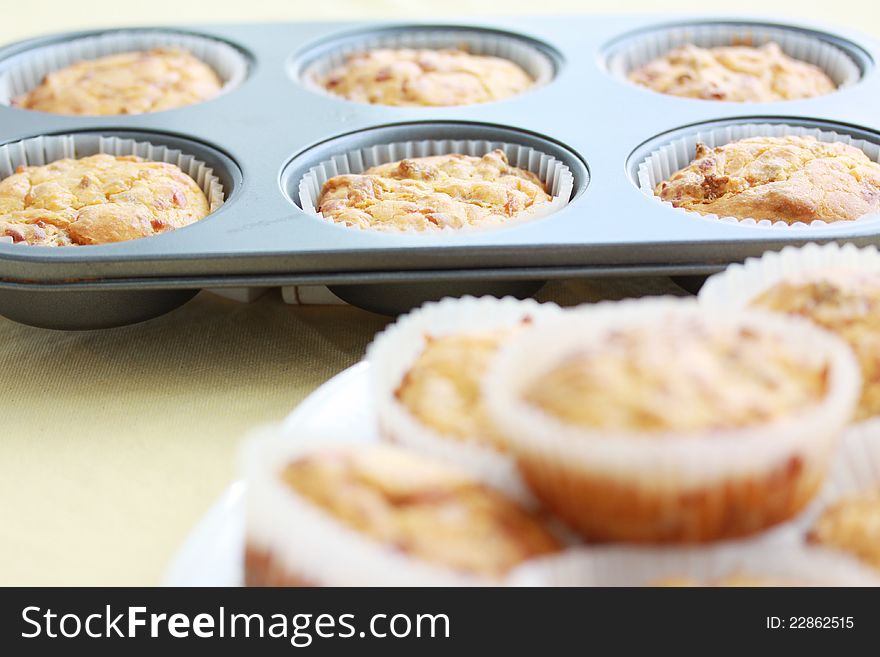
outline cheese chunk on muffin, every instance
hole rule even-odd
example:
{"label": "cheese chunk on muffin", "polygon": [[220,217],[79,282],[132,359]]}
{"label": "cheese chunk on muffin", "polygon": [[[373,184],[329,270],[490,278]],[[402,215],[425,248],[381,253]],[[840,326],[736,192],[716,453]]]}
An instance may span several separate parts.
{"label": "cheese chunk on muffin", "polygon": [[175,165],[162,162],[146,161],[138,157],[99,154],[78,159],[61,159],[47,165],[19,167],[16,173],[0,182],[0,236],[10,236],[14,242],[48,246],[85,245],[110,243],[146,237],[185,226],[203,218],[210,213],[209,201],[196,182]]}
{"label": "cheese chunk on muffin", "polygon": [[779,281],[752,300],[751,305],[783,313],[802,316],[843,338],[850,346],[858,359],[862,374],[862,393],[854,418],[857,422],[880,414],[880,273],[854,270],[837,269],[813,272],[797,279]]}
{"label": "cheese chunk on muffin", "polygon": [[[290,492],[331,520],[353,531],[376,549],[461,574],[496,580],[526,559],[560,550],[560,544],[536,518],[498,493],[446,466],[398,448],[384,445],[327,448],[296,458],[280,470],[279,476]],[[250,581],[265,584],[263,568],[268,561],[253,550],[251,564],[259,571],[250,573]],[[310,573],[286,573],[282,581],[311,582]],[[334,557],[333,545],[327,545],[327,560]]]}
{"label": "cheese chunk on muffin", "polygon": [[152,50],[122,53],[79,62],[48,74],[37,88],[13,100],[13,105],[27,109],[66,115],[122,115],[161,111],[195,104],[216,96],[222,88],[222,82],[213,69],[187,51],[175,48],[157,48]]}
{"label": "cheese chunk on muffin", "polygon": [[409,231],[426,232],[447,229],[481,228],[500,226],[511,221],[520,213],[552,201],[539,177],[530,172],[510,165],[504,152],[497,149],[481,157],[453,154],[407,159],[372,167],[359,174],[336,175],[325,182],[316,208],[325,219],[351,227],[394,232]]}
{"label": "cheese chunk on muffin", "polygon": [[[826,371],[824,365],[810,365],[790,353],[785,342],[777,335],[756,333],[746,328],[708,332],[700,323],[696,322],[686,329],[680,325],[670,330],[657,326],[616,331],[594,346],[585,346],[532,383],[525,392],[525,400],[567,424],[610,432],[683,433],[736,429],[765,424],[805,409],[824,395],[826,388]],[[674,354],[674,366],[670,366],[670,354]]]}
{"label": "cheese chunk on muffin", "polygon": [[534,81],[521,67],[509,60],[497,57],[474,55],[458,49],[433,50],[427,49],[377,49],[366,52],[350,55],[342,65],[334,69],[318,83],[327,91],[353,101],[394,106],[443,106],[466,105],[503,99],[523,92],[533,85]]}
{"label": "cheese chunk on muffin", "polygon": [[824,547],[837,549],[850,553],[880,572],[880,489],[853,496],[844,497],[825,509],[808,534],[808,540]]}
{"label": "cheese chunk on muffin", "polygon": [[868,214],[880,212],[880,165],[854,146],[838,142],[824,142],[810,136],[786,136],[782,137],[756,137],[738,140],[713,149],[697,143],[695,160],[656,186],[655,195],[676,207],[704,214],[745,219],[780,221],[789,224],[819,220],[830,222],[853,220]]}
{"label": "cheese chunk on muffin", "polygon": [[785,54],[777,43],[769,42],[759,47],[735,46],[704,48],[690,44],[683,45],[629,73],[630,81],[660,93],[682,97],[735,102],[769,102],[809,98],[830,93],[837,88],[829,76],[817,66],[797,60]]}

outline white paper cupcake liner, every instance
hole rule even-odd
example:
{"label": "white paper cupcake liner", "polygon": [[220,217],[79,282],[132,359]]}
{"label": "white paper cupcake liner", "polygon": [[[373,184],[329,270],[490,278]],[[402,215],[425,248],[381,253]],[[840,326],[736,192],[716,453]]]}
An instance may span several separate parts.
{"label": "white paper cupcake liner", "polygon": [[[656,541],[704,540],[759,530],[787,519],[815,492],[825,474],[834,447],[854,407],[860,387],[860,372],[851,351],[842,341],[803,320],[755,311],[731,312],[721,308],[708,315],[695,301],[662,298],[602,304],[574,311],[519,333],[502,347],[485,380],[484,392],[489,410],[522,466],[540,479],[534,492],[553,510],[574,516],[573,508],[589,510],[589,500],[577,500],[579,488],[608,487],[637,506],[630,517],[641,517],[647,508],[673,498],[685,507],[664,508],[676,521],[656,531],[640,522],[625,529],[606,520],[607,505],[595,506],[584,526],[594,523],[594,529],[581,529],[592,538]],[[828,388],[822,400],[803,412],[759,426],[693,433],[618,433],[580,428],[561,421],[522,400],[525,389],[582,345],[601,341],[606,333],[618,328],[672,322],[694,318],[709,326],[739,326],[784,337],[804,362],[828,366]],[[748,482],[778,486],[779,499],[772,509],[743,510],[738,524],[725,514],[740,503],[734,498],[753,490]],[[682,502],[693,492],[701,505]],[[714,503],[716,511],[702,515]]]}
{"label": "white paper cupcake liner", "polygon": [[[418,234],[454,234],[466,231],[497,229],[546,216],[559,211],[569,203],[574,187],[574,177],[567,165],[552,156],[529,147],[510,143],[481,140],[422,140],[416,141],[395,142],[367,147],[342,154],[311,167],[299,183],[298,190],[300,205],[304,211],[326,220],[317,208],[323,185],[334,176],[348,174],[359,174],[371,167],[405,159],[450,154],[454,153],[480,157],[496,149],[504,150],[510,165],[530,171],[540,179],[552,197],[551,201],[539,204],[517,214],[504,224],[488,227],[446,228],[436,231],[422,233],[412,230],[403,230],[398,232]],[[358,227],[345,227],[350,229],[362,230]]]}
{"label": "white paper cupcake liner", "polygon": [[634,587],[655,585],[667,580],[686,578],[696,584],[710,584],[719,579],[739,576],[804,586],[880,586],[880,578],[872,571],[855,560],[835,552],[805,547],[755,545],[742,543],[732,543],[717,547],[684,549],[658,549],[630,547],[602,548],[585,548],[569,551],[561,555],[536,559],[512,571],[507,580],[509,586],[596,587]]}
{"label": "white paper cupcake liner", "polygon": [[404,31],[368,33],[359,38],[346,39],[335,48],[307,62],[298,72],[298,77],[304,85],[313,90],[338,99],[338,95],[331,93],[322,86],[321,81],[327,77],[332,70],[344,64],[349,55],[377,49],[461,49],[473,55],[492,56],[509,60],[524,70],[534,81],[534,88],[548,83],[555,75],[555,67],[552,59],[544,52],[530,42],[515,35],[476,30],[442,29],[428,29],[418,27]]}
{"label": "white paper cupcake liner", "polygon": [[688,44],[706,48],[745,45],[759,47],[769,42],[776,42],[786,54],[795,59],[817,66],[829,76],[838,88],[844,88],[858,82],[861,76],[860,68],[845,51],[826,40],[802,31],[783,27],[751,24],[696,23],[698,24],[680,25],[649,31],[627,39],[613,49],[606,60],[606,66],[613,75],[628,82],[627,75],[634,70],[663,56],[673,49]]}
{"label": "white paper cupcake liner", "polygon": [[463,574],[389,549],[340,523],[298,495],[279,479],[278,474],[290,462],[309,453],[332,447],[359,444],[351,440],[328,436],[287,434],[278,429],[265,429],[254,434],[245,445],[242,452],[242,462],[246,486],[246,540],[249,546],[266,552],[290,574],[322,586],[470,586],[493,584],[491,580]]}
{"label": "white paper cupcake liner", "polygon": [[153,30],[119,30],[69,40],[54,44],[35,47],[0,61],[0,104],[10,105],[13,99],[27,93],[39,85],[46,75],[81,61],[128,52],[148,50],[156,48],[180,48],[186,50],[212,68],[220,78],[223,84],[220,94],[225,93],[239,86],[246,79],[248,68],[247,59],[240,51],[225,42],[205,36],[171,31]]}
{"label": "white paper cupcake liner", "polygon": [[[866,140],[857,139],[845,134],[790,124],[766,123],[741,123],[712,128],[705,127],[683,137],[676,138],[655,150],[639,164],[637,175],[638,187],[644,195],[671,208],[675,206],[656,195],[654,190],[659,183],[668,179],[675,173],[691,164],[695,157],[697,143],[702,143],[712,148],[743,139],[755,137],[811,136],[823,142],[840,142],[859,148],[873,161],[880,162],[880,145]],[[759,217],[751,218],[723,217],[713,214],[703,214],[683,208],[676,209],[701,220],[727,222],[747,226],[756,226],[783,230],[816,229],[850,222],[828,222],[818,219],[808,224],[801,222],[789,224],[781,220],[775,221]],[[880,214],[869,214],[854,220],[860,222],[880,220]]]}
{"label": "white paper cupcake liner", "polygon": [[492,297],[465,297],[460,299],[448,298],[436,303],[429,303],[399,319],[376,337],[367,350],[367,359],[370,364],[371,390],[382,435],[388,439],[453,464],[500,490],[526,506],[535,507],[536,501],[520,477],[513,457],[480,443],[447,436],[421,422],[397,399],[395,392],[406,374],[423,351],[428,337],[498,330],[519,325],[527,319],[537,323],[562,311],[554,304],[542,304],[532,300],[520,300],[510,297],[499,299]]}
{"label": "white paper cupcake liner", "polygon": [[204,162],[178,149],[126,138],[88,133],[76,133],[68,135],[42,136],[30,138],[0,146],[0,181],[12,175],[19,166],[42,166],[63,158],[81,158],[101,153],[119,156],[136,155],[146,160],[174,164],[195,181],[207,198],[212,214],[224,204],[225,194],[223,186],[211,167]]}
{"label": "white paper cupcake liner", "polygon": [[[831,242],[823,245],[811,243],[801,247],[786,247],[777,252],[769,251],[759,258],[749,258],[742,264],[732,264],[725,271],[710,277],[701,288],[698,298],[701,305],[713,312],[717,310],[746,308],[754,299],[767,289],[784,280],[797,280],[825,271],[834,276],[836,271],[857,270],[863,272],[880,272],[880,254],[875,246],[859,248],[850,243],[842,244]],[[845,432],[846,436],[864,434],[868,436],[880,434],[880,418],[872,418],[849,426]]]}

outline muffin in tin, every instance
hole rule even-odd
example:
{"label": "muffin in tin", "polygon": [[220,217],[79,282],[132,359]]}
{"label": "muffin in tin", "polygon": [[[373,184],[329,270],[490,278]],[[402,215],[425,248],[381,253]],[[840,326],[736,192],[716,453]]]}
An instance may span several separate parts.
{"label": "muffin in tin", "polygon": [[713,148],[701,143],[697,144],[695,157],[690,164],[658,183],[653,191],[657,197],[673,206],[705,215],[806,224],[819,220],[826,222],[849,221],[880,211],[880,165],[854,145],[832,141],[821,141],[810,135],[786,135],[782,136],[759,136],[736,140]]}
{"label": "muffin in tin", "polygon": [[248,537],[246,556],[246,583],[252,585],[361,585],[398,583],[408,585],[485,584],[499,581],[510,569],[535,556],[548,554],[561,549],[559,543],[541,522],[515,503],[452,467],[390,445],[356,445],[319,441],[297,453],[271,458],[249,472]]}
{"label": "muffin in tin", "polygon": [[789,57],[776,42],[769,42],[760,46],[738,45],[703,47],[688,43],[675,48],[658,58],[648,62],[629,72],[628,78],[631,82],[663,94],[708,100],[736,102],[770,102],[810,98],[834,92],[836,84],[820,67]]}
{"label": "muffin in tin", "polygon": [[483,384],[490,413],[501,429],[526,481],[540,500],[588,540],[648,542],[703,542],[752,534],[795,516],[816,494],[827,471],[829,456],[854,406],[859,388],[858,368],[847,345],[803,321],[756,312],[703,314],[695,303],[662,299],[608,304],[575,312],[522,333],[503,347]]}
{"label": "muffin in tin", "polygon": [[207,216],[211,210],[209,201],[197,182],[174,164],[145,160],[132,154],[119,156],[102,153],[77,159],[65,158],[40,166],[20,166],[14,174],[0,181],[0,235],[12,238],[13,242],[33,245],[56,246],[104,244],[151,236],[191,224]]}
{"label": "muffin in tin", "polygon": [[458,48],[436,49],[378,48],[349,55],[344,62],[317,80],[318,84],[329,93],[357,102],[395,106],[450,106],[475,104],[499,100],[519,94],[531,88],[535,82],[529,74],[514,62],[500,57],[473,54]]}
{"label": "muffin in tin", "polygon": [[358,174],[344,174],[330,177],[323,186],[315,208],[327,220],[351,227],[392,232],[412,231],[421,232],[497,227],[510,223],[519,216],[539,209],[553,200],[543,182],[530,171],[510,165],[504,150],[495,149],[480,157],[458,153],[408,158],[371,167]]}
{"label": "muffin in tin", "polygon": [[125,115],[159,111],[182,107],[205,101],[220,93],[223,84],[215,70],[182,48],[162,47],[149,50],[119,53],[81,61],[47,74],[39,85],[22,95],[13,99],[12,105],[26,109],[68,115]]}

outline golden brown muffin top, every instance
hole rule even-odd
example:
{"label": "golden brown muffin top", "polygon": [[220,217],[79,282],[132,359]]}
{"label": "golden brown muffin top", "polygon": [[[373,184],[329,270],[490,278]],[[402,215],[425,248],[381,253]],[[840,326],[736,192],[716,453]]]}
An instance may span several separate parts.
{"label": "golden brown muffin top", "polygon": [[825,509],[808,534],[808,540],[825,547],[837,549],[850,553],[880,572],[880,489],[850,496],[839,500]]}
{"label": "golden brown muffin top", "polygon": [[632,82],[664,94],[701,99],[738,102],[768,102],[809,98],[830,93],[837,88],[830,77],[817,66],[794,59],[785,54],[777,43],[770,42],[758,47],[739,45],[707,48],[686,44],[630,72],[628,77]]}
{"label": "golden brown muffin top", "polygon": [[0,236],[10,236],[14,242],[51,246],[102,244],[146,237],[191,224],[210,213],[209,202],[196,182],[173,164],[143,160],[139,157],[99,154],[78,159],[62,159],[43,166],[19,167],[16,173],[0,182]]}
{"label": "golden brown muffin top", "polygon": [[814,272],[796,279],[780,281],[763,292],[750,303],[754,306],[804,317],[844,339],[854,351],[862,372],[863,388],[854,419],[861,420],[880,414],[880,273],[839,269]]}
{"label": "golden brown muffin top", "polygon": [[508,222],[519,213],[551,200],[542,183],[533,173],[510,165],[503,150],[494,150],[481,157],[453,154],[407,159],[369,168],[362,174],[349,174],[333,176],[324,185],[316,207],[326,219],[352,227],[385,231],[436,231],[445,228],[459,229],[498,226]]}
{"label": "golden brown muffin top", "polygon": [[482,379],[502,340],[516,329],[503,329],[496,331],[456,334],[437,337],[427,336],[424,349],[408,371],[395,392],[395,396],[408,411],[422,423],[448,437],[487,445],[503,451],[502,439],[489,416],[481,392]]}
{"label": "golden brown muffin top", "polygon": [[880,164],[871,160],[861,149],[839,142],[822,142],[811,136],[749,137],[712,149],[702,144],[697,145],[695,158],[690,164],[656,186],[655,194],[674,206],[704,214],[761,220],[782,221],[789,224],[798,222],[855,220],[866,214],[880,212]]}
{"label": "golden brown muffin top", "polygon": [[535,83],[522,68],[511,61],[497,57],[474,55],[458,49],[431,50],[427,49],[377,49],[351,55],[318,83],[330,93],[358,102],[396,106],[441,106],[466,105],[503,99],[523,92]]}
{"label": "golden brown muffin top", "polygon": [[13,100],[14,105],[22,108],[67,115],[107,115],[138,114],[165,110],[191,105],[215,97],[222,89],[222,82],[213,69],[187,51],[176,48],[157,48],[152,50],[122,53],[79,62],[46,75],[41,84],[29,92]]}
{"label": "golden brown muffin top", "polygon": [[661,432],[695,432],[734,429],[767,424],[782,417],[803,411],[822,398],[826,388],[826,365],[803,363],[781,337],[743,327],[708,327],[697,320],[679,320],[613,330],[583,346],[533,382],[524,392],[525,400],[565,423],[593,430],[616,432],[638,432],[647,436]]}
{"label": "golden brown muffin top", "polygon": [[539,521],[511,501],[447,467],[401,449],[385,445],[330,449],[292,461],[282,472],[282,479],[297,493],[344,525],[399,553],[465,573],[497,579],[526,559],[559,550],[559,544]]}

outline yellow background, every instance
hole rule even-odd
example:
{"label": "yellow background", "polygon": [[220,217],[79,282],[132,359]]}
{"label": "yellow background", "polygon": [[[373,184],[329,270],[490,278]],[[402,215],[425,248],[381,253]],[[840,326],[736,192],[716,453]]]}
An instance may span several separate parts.
{"label": "yellow background", "polygon": [[[253,304],[241,305],[206,294],[164,318],[131,327],[95,332],[65,333],[24,327],[0,318],[0,584],[40,585],[45,584],[124,585],[155,584],[191,527],[235,476],[235,453],[241,435],[252,426],[284,417],[311,389],[360,358],[369,340],[387,319],[347,307],[286,307],[275,292]],[[658,12],[658,6],[681,12],[706,12],[706,1],[629,2],[502,0],[423,2],[412,0],[228,1],[152,0],[141,2],[110,0],[70,0],[55,3],[2,0],[1,43],[49,32],[109,25],[431,16],[588,12]],[[880,34],[880,2],[739,1],[736,12],[764,13],[843,25]],[[566,303],[677,291],[667,280],[634,279],[623,281],[553,283],[540,296]]]}

